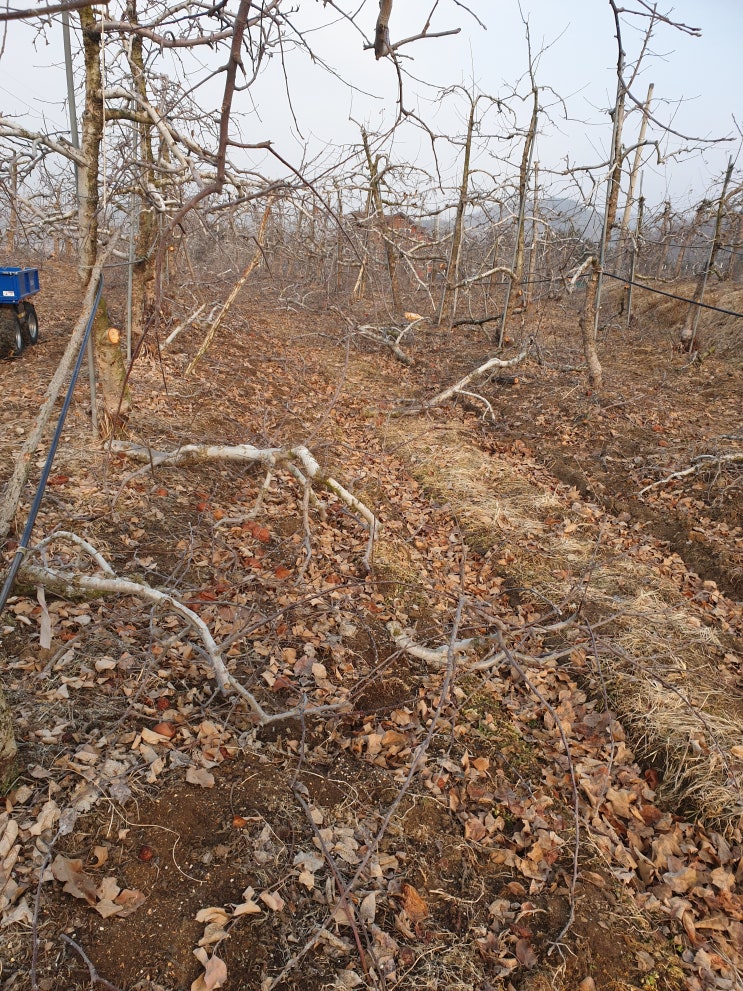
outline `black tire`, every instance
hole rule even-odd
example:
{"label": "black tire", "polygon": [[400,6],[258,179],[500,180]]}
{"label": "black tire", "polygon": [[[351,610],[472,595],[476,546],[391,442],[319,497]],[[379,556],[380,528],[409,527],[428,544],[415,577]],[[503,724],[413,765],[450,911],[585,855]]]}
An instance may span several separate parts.
{"label": "black tire", "polygon": [[21,320],[21,324],[25,346],[34,345],[38,342],[39,337],[38,320],[37,314],[34,305],[27,302],[24,306],[24,315]]}
{"label": "black tire", "polygon": [[16,311],[9,306],[0,306],[0,358],[7,358],[16,357],[22,353],[25,343],[23,330]]}

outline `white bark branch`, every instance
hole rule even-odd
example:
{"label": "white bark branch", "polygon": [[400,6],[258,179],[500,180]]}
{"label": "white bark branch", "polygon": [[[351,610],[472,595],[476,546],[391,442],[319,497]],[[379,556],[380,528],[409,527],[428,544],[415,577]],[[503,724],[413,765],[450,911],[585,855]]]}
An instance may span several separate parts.
{"label": "white bark branch", "polygon": [[411,656],[424,661],[439,668],[444,667],[452,655],[468,653],[493,639],[497,638],[498,634],[475,637],[447,643],[435,648],[430,648],[417,644],[410,631],[402,628],[398,623],[392,621],[387,624],[387,628],[393,641],[398,648]]}
{"label": "white bark branch", "polygon": [[685,469],[674,472],[661,479],[646,486],[638,492],[638,495],[642,495],[655,488],[660,487],[673,480],[678,479],[692,475],[698,472],[711,467],[721,467],[722,464],[727,463],[743,462],[743,452],[737,452],[725,455],[703,455],[692,465]]}
{"label": "white bark branch", "polygon": [[35,145],[39,144],[47,147],[51,150],[60,154],[82,167],[86,167],[88,163],[87,159],[83,152],[71,144],[64,138],[58,139],[40,132],[34,132],[13,123],[6,117],[0,114],[0,137],[9,139],[18,138],[31,142]]}
{"label": "white bark branch", "polygon": [[175,328],[164,341],[162,347],[169,345],[179,334],[197,318],[206,307],[206,303],[203,303],[188,317]]}
{"label": "white bark branch", "polygon": [[220,655],[215,642],[206,624],[197,614],[168,593],[157,590],[145,584],[117,577],[67,573],[46,567],[24,563],[19,572],[27,580],[44,586],[59,594],[69,597],[80,591],[96,594],[110,594],[127,595],[139,598],[179,614],[198,632],[215,673],[220,690],[226,694],[230,687],[247,699],[256,714],[262,719],[266,715],[253,696],[242,687],[229,673]]}
{"label": "white bark branch", "polygon": [[143,446],[124,441],[112,440],[111,451],[124,454],[136,460],[147,462],[153,467],[168,464],[175,465],[214,460],[242,463],[260,462],[271,468],[285,461],[291,468],[297,469],[295,462],[299,462],[308,477],[339,497],[343,503],[362,517],[371,531],[378,533],[380,524],[372,511],[334,478],[322,474],[319,464],[310,451],[302,445],[291,448],[272,448],[260,449],[248,444],[238,445],[207,445],[193,444],[185,445],[173,452],[157,452]]}
{"label": "white bark branch", "polygon": [[225,695],[235,693],[245,701],[261,726],[296,716],[305,717],[314,713],[324,713],[342,708],[343,704],[312,707],[301,705],[276,714],[267,713],[252,694],[229,672],[208,626],[196,613],[170,594],[153,588],[147,584],[117,577],[100,553],[89,542],[68,531],[59,531],[43,540],[29,552],[31,556],[59,538],[71,541],[86,551],[105,573],[105,576],[66,572],[30,563],[28,559],[21,565],[20,575],[30,583],[42,586],[64,597],[74,598],[81,592],[93,595],[127,595],[147,601],[160,608],[174,612],[183,618],[198,634],[215,675],[219,689]]}
{"label": "white bark branch", "polygon": [[528,347],[518,355],[510,359],[500,359],[496,357],[490,359],[453,385],[426,402],[424,408],[437,406],[463,390],[473,380],[494,368],[509,368],[519,364],[528,356],[529,348]]}

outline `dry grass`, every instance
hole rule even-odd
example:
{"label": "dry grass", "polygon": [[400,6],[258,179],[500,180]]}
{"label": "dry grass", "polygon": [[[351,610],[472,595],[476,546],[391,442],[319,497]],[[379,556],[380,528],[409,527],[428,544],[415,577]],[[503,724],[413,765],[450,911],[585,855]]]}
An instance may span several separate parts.
{"label": "dry grass", "polygon": [[437,423],[423,416],[395,420],[385,426],[384,441],[404,461],[415,478],[431,493],[450,506],[471,546],[482,553],[495,547],[522,588],[532,589],[537,600],[561,604],[582,599],[582,615],[596,626],[596,693],[601,682],[608,686],[612,704],[625,723],[641,753],[665,766],[664,795],[678,802],[690,802],[711,821],[724,826],[739,826],[743,817],[743,761],[739,760],[742,700],[722,688],[715,663],[725,652],[715,630],[702,622],[690,604],[653,563],[644,563],[642,547],[614,549],[601,531],[600,524],[584,504],[573,505],[567,492],[548,492],[528,478],[529,464],[519,465],[481,450],[467,430],[437,429]]}
{"label": "dry grass", "polygon": [[[638,290],[633,297],[633,315],[637,321],[663,330],[674,331],[683,324],[688,312],[688,303],[655,293]],[[702,309],[699,317],[698,328],[702,351],[712,348],[733,358],[740,354],[740,347],[743,342],[743,325],[740,321],[731,325],[731,316],[708,309]],[[710,279],[703,300],[705,304],[739,314],[743,313],[743,291],[739,285]],[[696,287],[694,280],[673,285],[648,283],[652,287],[689,299],[693,297]]]}

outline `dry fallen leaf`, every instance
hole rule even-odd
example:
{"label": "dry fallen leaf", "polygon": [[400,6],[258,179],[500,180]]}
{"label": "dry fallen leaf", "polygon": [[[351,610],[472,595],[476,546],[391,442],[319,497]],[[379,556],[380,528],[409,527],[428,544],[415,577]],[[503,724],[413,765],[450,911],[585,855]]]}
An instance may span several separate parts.
{"label": "dry fallen leaf", "polygon": [[129,916],[145,903],[146,898],[144,893],[135,889],[123,889],[116,898],[115,902],[120,908],[118,915],[119,919]]}
{"label": "dry fallen leaf", "polygon": [[429,912],[427,904],[414,887],[407,883],[403,883],[402,888],[402,895],[403,907],[408,917],[415,923],[420,922],[428,916]]}
{"label": "dry fallen leaf", "polygon": [[191,985],[191,991],[212,991],[216,988],[222,987],[227,979],[227,967],[223,960],[215,955],[209,957],[204,947],[199,947],[194,951],[194,955],[205,968],[204,974],[199,976]]}
{"label": "dry fallen leaf", "polygon": [[103,919],[107,918],[121,914],[120,913],[120,907],[108,898],[102,898],[94,907],[96,912],[100,914]]}
{"label": "dry fallen leaf", "polygon": [[109,899],[112,901],[118,896],[121,890],[114,877],[109,876],[103,879],[100,884],[97,891],[98,897],[102,899]]}
{"label": "dry fallen leaf", "polygon": [[94,861],[91,866],[95,869],[102,867],[108,859],[109,853],[108,847],[98,845],[93,848]]}
{"label": "dry fallen leaf", "polygon": [[214,776],[204,768],[189,767],[185,776],[187,782],[204,788],[210,788],[214,787],[215,781]]}
{"label": "dry fallen leaf", "polygon": [[309,890],[313,889],[315,885],[315,875],[309,871],[303,870],[298,874],[298,881]]}
{"label": "dry fallen leaf", "polygon": [[233,915],[237,916],[245,914],[258,914],[262,911],[257,903],[253,900],[254,890],[252,887],[247,887],[242,894],[243,902],[237,905],[233,911]]}
{"label": "dry fallen leaf", "polygon": [[519,963],[528,969],[532,969],[538,962],[537,956],[527,939],[522,938],[517,940],[515,948],[516,957]]}
{"label": "dry fallen leaf", "polygon": [[144,726],[140,732],[141,738],[144,743],[150,745],[160,745],[166,742],[164,736]]}
{"label": "dry fallen leaf", "polygon": [[159,722],[153,728],[153,732],[167,739],[171,739],[176,735],[177,729],[171,722]]}
{"label": "dry fallen leaf", "polygon": [[266,904],[268,908],[274,911],[281,911],[286,903],[277,892],[272,893],[267,891],[263,891],[260,896],[260,900]]}
{"label": "dry fallen leaf", "polygon": [[359,917],[363,923],[370,924],[374,922],[376,914],[376,894],[372,891],[363,898],[359,907]]}
{"label": "dry fallen leaf", "polygon": [[338,926],[353,926],[355,922],[355,912],[352,904],[347,902],[339,902],[335,907],[330,917],[331,921],[335,922]]}
{"label": "dry fallen leaf", "polygon": [[198,947],[202,947],[222,942],[228,935],[224,928],[217,922],[211,922],[206,925],[204,934],[198,943]]}
{"label": "dry fallen leaf", "polygon": [[196,921],[200,923],[217,923],[224,926],[230,919],[230,914],[224,908],[218,907],[208,907],[198,911],[196,917]]}
{"label": "dry fallen leaf", "polygon": [[52,874],[57,880],[65,882],[62,890],[75,897],[87,901],[89,905],[94,906],[98,900],[97,889],[97,883],[93,877],[85,873],[82,868],[82,860],[71,860],[58,853],[51,866]]}

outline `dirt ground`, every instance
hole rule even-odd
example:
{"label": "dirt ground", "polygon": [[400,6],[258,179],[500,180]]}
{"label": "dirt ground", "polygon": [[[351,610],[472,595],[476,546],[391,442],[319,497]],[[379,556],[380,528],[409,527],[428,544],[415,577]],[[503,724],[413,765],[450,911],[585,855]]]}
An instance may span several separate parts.
{"label": "dirt ground", "polygon": [[[743,570],[741,322],[712,313],[703,320],[696,360],[673,348],[679,309],[653,297],[638,300],[628,329],[609,294],[599,348],[607,385],[599,395],[587,390],[578,342],[576,302],[571,297],[535,304],[512,330],[508,358],[533,338],[527,360],[473,384],[456,402],[425,410],[425,401],[494,354],[481,328],[419,326],[406,349],[415,363],[402,367],[386,348],[353,337],[336,311],[277,308],[269,292],[246,291],[194,376],[183,374],[205,331],[189,327],[159,353],[151,346],[135,366],[129,439],[163,451],[191,442],[275,447],[306,443],[324,468],[375,512],[381,524],[369,574],[364,565],[368,535],[353,512],[317,486],[311,503],[296,478],[278,467],[254,513],[266,473],[254,466],[217,462],[149,471],[92,438],[85,384],[78,384],[35,534],[74,530],[102,552],[117,573],[168,591],[207,623],[234,674],[271,714],[299,706],[296,716],[261,727],[236,695],[221,696],[199,640],[175,615],[125,596],[70,602],[22,585],[3,618],[3,683],[16,715],[21,771],[0,815],[0,908],[3,913],[0,989],[19,991],[97,986],[132,991],[203,989],[433,988],[606,991],[740,987],[743,943],[739,721]],[[65,266],[51,262],[42,273],[39,345],[0,367],[3,477],[35,415],[77,315],[78,299]],[[663,653],[669,698],[684,697],[683,746],[716,791],[688,782],[646,719],[661,703],[621,692],[609,655],[649,668]],[[49,565],[87,567],[75,547],[62,537],[47,554]],[[680,679],[682,668],[722,697],[706,712]],[[709,300],[740,313],[743,295],[721,286]],[[404,648],[399,629],[439,656],[439,663]],[[448,642],[481,637],[468,655],[445,654]],[[358,303],[357,323],[374,318]],[[116,286],[108,305],[123,309]]]}

